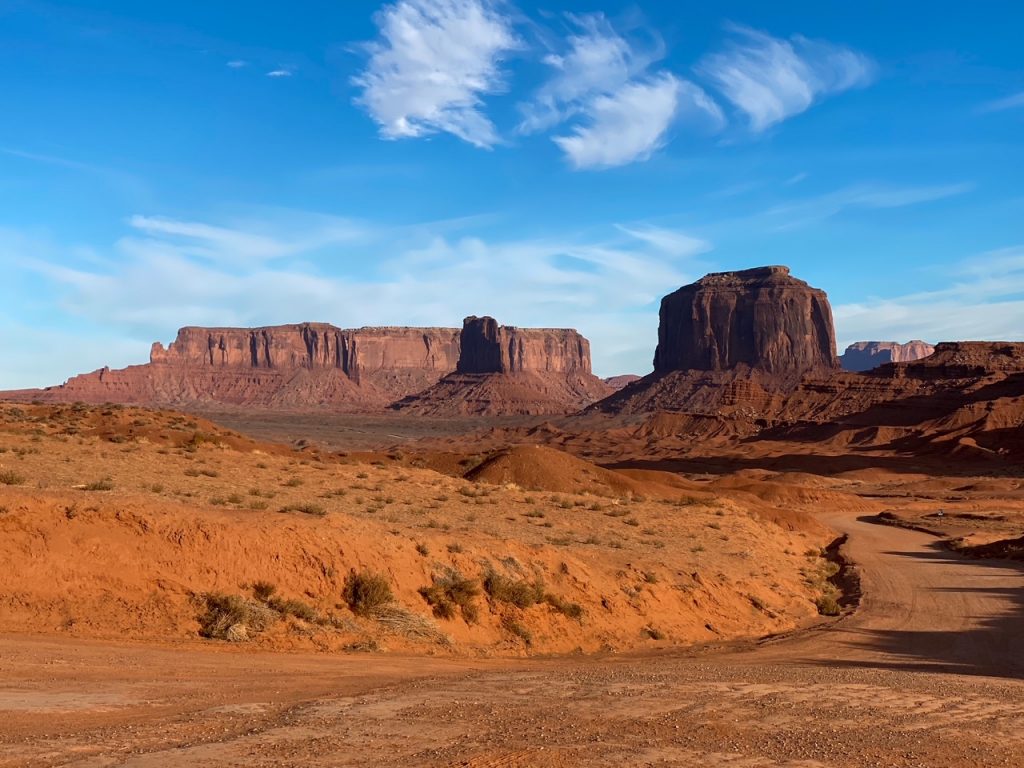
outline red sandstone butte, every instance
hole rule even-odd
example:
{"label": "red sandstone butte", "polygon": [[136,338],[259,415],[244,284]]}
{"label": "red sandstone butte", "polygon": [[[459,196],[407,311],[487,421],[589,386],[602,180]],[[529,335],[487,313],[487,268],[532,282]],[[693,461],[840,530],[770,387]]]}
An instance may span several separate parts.
{"label": "red sandstone butte", "polygon": [[512,326],[500,326],[492,317],[466,317],[460,337],[460,354],[457,370],[423,392],[397,403],[395,407],[404,411],[434,416],[459,415],[528,415],[572,413],[607,395],[611,389],[592,373],[589,341],[573,329],[525,329]]}
{"label": "red sandstone butte", "polygon": [[891,363],[911,362],[930,356],[935,351],[935,347],[921,340],[913,340],[904,344],[887,341],[864,341],[850,344],[839,358],[840,363],[844,370],[858,372],[870,370],[884,364]]}

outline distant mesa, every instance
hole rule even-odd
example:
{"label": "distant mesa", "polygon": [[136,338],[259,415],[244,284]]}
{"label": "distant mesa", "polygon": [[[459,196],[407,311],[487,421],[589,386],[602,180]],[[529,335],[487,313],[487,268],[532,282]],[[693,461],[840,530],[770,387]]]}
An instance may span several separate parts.
{"label": "distant mesa", "polygon": [[618,391],[629,385],[641,379],[641,376],[634,374],[623,374],[605,378],[602,381],[613,391]]}
{"label": "distant mesa", "polygon": [[850,344],[839,358],[842,369],[855,372],[867,371],[888,363],[912,362],[929,356],[935,351],[935,347],[921,340],[913,340],[904,344],[888,341],[863,341]]}
{"label": "distant mesa", "polygon": [[219,328],[183,327],[166,350],[160,342],[153,344],[149,364],[114,370],[107,368],[72,378],[60,386],[2,394],[9,398],[64,402],[77,401],[172,406],[236,406],[286,410],[316,408],[355,411],[382,409],[395,400],[424,389],[455,369],[458,359],[459,329],[392,327],[343,329],[324,323],[305,323],[255,328]]}
{"label": "distant mesa", "polygon": [[425,391],[402,400],[393,406],[406,412],[435,416],[468,415],[538,415],[576,412],[608,394],[611,390],[603,381],[592,374],[589,341],[573,329],[528,329],[499,325],[494,318],[470,316],[465,319],[460,337],[460,353],[456,370]]}

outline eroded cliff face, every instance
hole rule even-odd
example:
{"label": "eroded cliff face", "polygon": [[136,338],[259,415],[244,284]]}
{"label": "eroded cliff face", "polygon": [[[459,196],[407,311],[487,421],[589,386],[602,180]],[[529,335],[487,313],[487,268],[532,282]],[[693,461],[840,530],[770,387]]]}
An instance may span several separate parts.
{"label": "eroded cliff face", "polygon": [[713,273],[666,296],[661,303],[658,345],[654,361],[655,372],[686,371],[729,371],[741,366],[792,380],[810,371],[836,369],[837,362],[832,314],[826,294],[791,276],[786,266],[770,266],[734,272]]}
{"label": "eroded cliff face", "polygon": [[841,365],[844,370],[857,372],[866,371],[888,363],[912,362],[929,356],[935,351],[935,347],[921,340],[913,340],[904,344],[884,341],[863,341],[849,345],[839,359]]}
{"label": "eroded cliff face", "polygon": [[166,349],[158,342],[153,345],[150,359],[152,364],[276,370],[297,369],[339,369],[357,383],[363,375],[385,370],[408,370],[435,371],[442,375],[454,369],[459,357],[459,331],[449,328],[417,328],[399,327],[344,329],[321,323],[298,324],[257,328],[212,328],[186,327],[179,330],[176,340]]}
{"label": "eroded cliff face", "polygon": [[607,395],[612,390],[592,373],[589,341],[573,329],[527,329],[500,325],[493,318],[472,316],[465,319],[460,338],[460,355],[457,370],[426,390],[396,403],[394,407],[407,412],[431,416],[474,415],[528,415],[573,413]]}
{"label": "eroded cliff face", "polygon": [[457,371],[461,373],[512,373],[529,372],[590,374],[591,369],[589,341],[573,329],[525,329],[512,326],[500,326],[494,318],[470,316],[465,319],[460,338],[460,353]]}
{"label": "eroded cliff face", "polygon": [[459,330],[452,328],[417,328],[399,327],[344,329],[320,322],[257,328],[182,328],[168,348],[157,342],[151,349],[150,363],[117,370],[105,369],[71,378],[65,385],[32,392],[33,399],[187,406],[196,404],[246,406],[287,409],[326,408],[357,411],[381,409],[391,402],[428,387],[456,368],[459,352]]}

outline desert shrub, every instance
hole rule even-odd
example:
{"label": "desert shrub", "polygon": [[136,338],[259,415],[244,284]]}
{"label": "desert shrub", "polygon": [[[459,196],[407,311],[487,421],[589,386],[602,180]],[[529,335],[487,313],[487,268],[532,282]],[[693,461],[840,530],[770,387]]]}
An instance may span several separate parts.
{"label": "desert shrub", "polygon": [[527,647],[531,647],[533,640],[532,633],[523,625],[511,617],[506,617],[502,622],[502,628],[522,640]]}
{"label": "desert shrub", "polygon": [[283,616],[293,616],[307,622],[313,623],[318,621],[319,616],[316,610],[308,604],[298,599],[285,599],[278,597],[271,597],[267,602],[268,606]]}
{"label": "desert shrub", "polygon": [[346,578],[343,588],[342,597],[354,613],[365,616],[369,615],[379,608],[393,602],[394,598],[389,582],[384,576],[365,570],[358,573],[353,569]]}
{"label": "desert shrub", "polygon": [[656,628],[651,626],[643,627],[642,634],[656,641],[665,639],[665,634]]}
{"label": "desert shrub", "polygon": [[544,596],[544,584],[539,580],[531,582],[509,578],[492,570],[485,575],[483,582],[483,588],[490,598],[496,601],[509,603],[523,609],[527,608],[543,600]]}
{"label": "desert shrub", "polygon": [[240,494],[236,493],[231,493],[227,498],[227,502],[233,504],[242,504],[243,498]]}
{"label": "desert shrub", "polygon": [[0,484],[12,486],[15,485],[22,485],[25,481],[25,477],[21,475],[13,470],[0,470]]}
{"label": "desert shrub", "polygon": [[314,503],[300,503],[287,505],[278,510],[282,513],[293,512],[298,512],[316,517],[323,517],[327,515],[327,510],[323,507]]}
{"label": "desert shrub", "polygon": [[417,553],[425,557],[429,555],[429,550],[426,544],[422,543],[417,543],[415,548]]}
{"label": "desert shrub", "polygon": [[841,612],[841,607],[834,596],[830,595],[823,595],[816,600],[816,606],[820,615],[829,616],[838,616]]}
{"label": "desert shrub", "polygon": [[247,639],[249,634],[264,631],[276,618],[276,614],[265,606],[257,602],[248,600],[240,596],[220,593],[208,593],[203,596],[205,612],[198,617],[200,625],[200,635],[207,638],[240,641]]}
{"label": "desert shrub", "polygon": [[458,542],[448,544],[446,548],[449,553],[454,554],[459,554],[463,552],[463,548]]}
{"label": "desert shrub", "polygon": [[531,510],[524,513],[524,516],[530,518],[544,518],[546,513],[541,510],[535,509],[536,510]]}
{"label": "desert shrub", "polygon": [[551,593],[544,594],[544,601],[553,609],[571,619],[577,620],[581,620],[584,614],[584,610],[582,606],[577,603],[569,602],[558,596]]}
{"label": "desert shrub", "polygon": [[254,597],[263,602],[267,602],[273,596],[276,591],[276,585],[270,582],[264,580],[260,580],[253,583],[251,587]]}
{"label": "desert shrub", "polygon": [[284,486],[289,487],[297,487],[303,485],[303,479],[296,477],[292,477],[283,483]]}
{"label": "desert shrub", "polygon": [[90,491],[109,491],[114,488],[114,484],[110,478],[106,478],[86,484],[83,490]]}
{"label": "desert shrub", "polygon": [[420,588],[419,593],[432,608],[435,616],[444,619],[453,619],[456,614],[456,609],[460,610],[463,618],[468,623],[474,623],[478,618],[479,614],[475,601],[480,592],[480,587],[476,580],[464,577],[459,571],[451,569],[441,576],[434,575],[432,586]]}

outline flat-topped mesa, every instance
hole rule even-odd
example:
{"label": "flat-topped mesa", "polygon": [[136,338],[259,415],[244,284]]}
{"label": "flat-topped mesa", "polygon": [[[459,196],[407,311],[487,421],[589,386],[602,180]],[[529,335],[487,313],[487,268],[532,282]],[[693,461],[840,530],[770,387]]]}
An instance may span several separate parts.
{"label": "flat-topped mesa", "polygon": [[911,378],[951,380],[1024,373],[1024,342],[988,341],[962,341],[958,342],[941,342],[936,345],[932,354],[916,360],[883,365],[871,371],[870,375],[882,378]]}
{"label": "flat-topped mesa", "polygon": [[855,372],[864,372],[888,363],[912,362],[929,356],[935,351],[935,347],[921,340],[913,340],[904,344],[890,341],[863,341],[850,344],[839,358],[840,364],[844,370]]}
{"label": "flat-topped mesa", "polygon": [[457,369],[458,373],[517,373],[526,372],[591,374],[590,346],[588,340],[573,329],[524,329],[512,326],[500,326],[494,318],[470,316],[465,318],[460,338],[460,354]]}
{"label": "flat-topped mesa", "polygon": [[838,368],[832,312],[825,292],[791,276],[788,267],[768,266],[733,272],[713,273],[664,297],[661,304],[658,346],[653,363],[656,373],[675,371],[728,371],[744,366],[792,381],[807,372],[830,370]]}
{"label": "flat-topped mesa", "polygon": [[385,370],[413,369],[420,371],[437,371],[438,377],[453,370],[458,360],[458,330],[450,328],[367,327],[356,329],[342,329],[326,323],[303,323],[257,328],[219,328],[185,327],[180,329],[175,340],[166,349],[158,342],[152,346],[150,360],[152,364],[191,367],[230,367],[271,370],[304,369],[338,369],[358,383],[362,374]]}
{"label": "flat-topped mesa", "polygon": [[373,327],[342,329],[326,323],[303,323],[255,328],[182,328],[167,349],[160,342],[151,346],[150,363],[118,370],[104,369],[70,378],[64,385],[20,393],[16,397],[57,401],[114,402],[161,406],[224,405],[289,410],[320,408],[354,411],[373,411],[436,383],[442,376],[455,370],[459,354],[459,329],[447,328]]}

